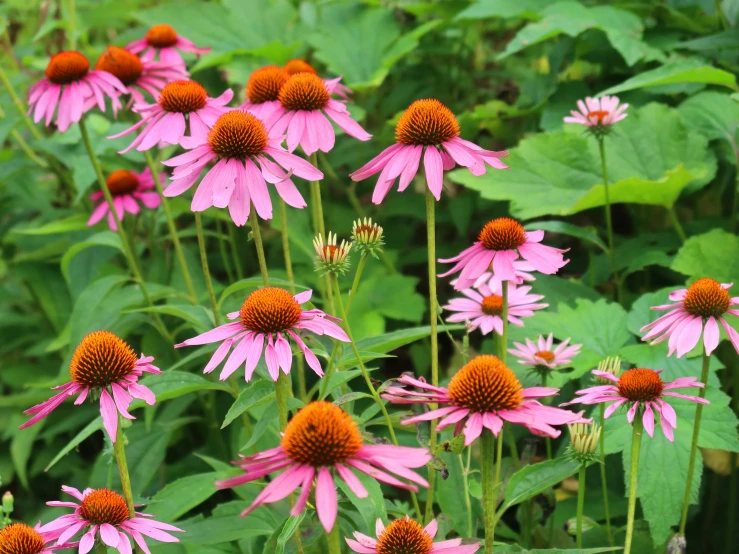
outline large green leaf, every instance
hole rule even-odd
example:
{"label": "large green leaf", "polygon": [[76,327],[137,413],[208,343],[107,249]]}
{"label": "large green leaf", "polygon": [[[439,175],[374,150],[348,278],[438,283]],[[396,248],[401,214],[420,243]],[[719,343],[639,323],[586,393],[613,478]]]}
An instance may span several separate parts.
{"label": "large green leaf", "polygon": [[706,64],[702,61],[690,59],[670,62],[658,68],[643,72],[626,80],[622,83],[604,90],[599,94],[615,94],[636,89],[664,85],[683,83],[699,83],[720,85],[737,90],[736,78],[733,74]]}
{"label": "large green leaf", "polygon": [[519,16],[530,18],[535,18],[545,8],[550,5],[550,0],[476,0],[457,15],[457,19],[482,19],[496,17],[510,18]]}
{"label": "large green leaf", "polygon": [[709,277],[721,282],[730,283],[739,281],[739,236],[719,229],[714,229],[706,233],[690,237],[679,250],[670,268],[693,279],[704,277]]}
{"label": "large green leaf", "polygon": [[[176,371],[168,371],[158,375],[151,375],[144,378],[140,384],[147,386],[155,395],[158,402],[175,398],[183,395],[202,390],[219,390],[231,392],[231,388],[222,382],[211,380],[204,378],[199,375]],[[131,409],[145,405],[142,400],[136,400],[131,404]]]}
{"label": "large green leaf", "polygon": [[565,456],[531,465],[527,465],[512,475],[506,486],[505,495],[501,510],[505,510],[517,504],[535,496],[548,488],[553,487],[578,471],[581,464],[576,460],[568,456]]}
{"label": "large green leaf", "polygon": [[275,392],[275,388],[272,382],[265,380],[258,380],[249,384],[247,388],[242,391],[229,409],[224,419],[221,429],[227,426],[245,411],[265,404],[274,400]]}
{"label": "large green leaf", "polygon": [[147,509],[147,513],[153,514],[158,520],[169,522],[174,521],[189,511],[204,502],[217,492],[215,481],[225,478],[226,474],[219,472],[210,472],[191,475],[178,479],[168,484],[155,495]]}
{"label": "large green leaf", "polygon": [[177,526],[184,530],[184,534],[179,534],[180,541],[185,544],[206,545],[225,543],[249,537],[271,535],[278,522],[271,516],[269,510],[259,510],[245,517],[240,517],[240,512],[248,507],[248,503],[241,501],[234,501],[221,504],[214,510],[212,516],[207,518],[200,516],[178,523]]}
{"label": "large green leaf", "polygon": [[[451,179],[481,193],[482,198],[497,200],[511,200],[511,212],[522,220],[549,214],[565,215],[604,205],[603,176],[597,142],[582,133],[582,129],[571,124],[565,130],[538,134],[524,140],[512,151],[508,162],[512,169],[505,171],[488,171],[484,176],[474,177],[465,169],[450,172]],[[612,203],[633,203],[671,207],[684,188],[701,186],[709,182],[715,172],[715,158],[706,148],[706,140],[702,135],[689,132],[678,111],[654,102],[638,110],[631,109],[627,118],[618,124],[618,131],[606,139],[606,153]]]}
{"label": "large green leaf", "polygon": [[710,140],[717,139],[726,140],[735,153],[737,149],[736,132],[739,125],[739,103],[728,94],[712,91],[706,91],[691,97],[682,103],[679,107],[680,113],[687,122]]}
{"label": "large green leaf", "polygon": [[359,471],[354,471],[354,473],[367,490],[369,494],[366,498],[359,498],[351,491],[343,480],[339,479],[334,479],[338,486],[349,499],[362,517],[366,525],[366,529],[360,531],[374,536],[375,525],[377,518],[387,522],[387,513],[385,505],[385,500],[379,482],[375,479]]}

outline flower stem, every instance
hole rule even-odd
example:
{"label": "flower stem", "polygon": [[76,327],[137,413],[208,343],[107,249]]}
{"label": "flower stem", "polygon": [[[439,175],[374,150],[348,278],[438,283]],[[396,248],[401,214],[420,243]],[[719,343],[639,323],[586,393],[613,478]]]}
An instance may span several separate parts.
{"label": "flower stem", "polygon": [[[684,536],[686,526],[691,494],[691,487],[695,466],[703,407],[703,404],[697,403],[696,410],[689,462],[686,478],[686,487],[684,496],[679,530],[679,534]],[[701,376],[700,380],[705,386],[699,390],[699,397],[704,399],[707,386],[709,371],[710,355],[706,354],[704,347]]]}
{"label": "flower stem", "polygon": [[462,473],[464,493],[465,505],[467,513],[467,537],[473,537],[475,532],[473,529],[473,517],[470,493],[469,492],[469,481],[468,477],[471,454],[471,447],[467,447],[467,463],[466,466],[460,453],[458,457]]}
{"label": "flower stem", "polygon": [[[439,379],[438,362],[437,296],[436,285],[436,258],[435,235],[435,199],[430,190],[426,187],[426,209],[427,241],[429,292],[430,329],[431,351],[431,382],[433,386],[438,386]],[[425,524],[430,523],[434,516],[433,510],[436,470],[429,467],[428,481],[429,485],[424,518]],[[436,420],[431,420],[430,427],[429,447],[432,454],[435,450],[437,441]],[[436,404],[430,404],[430,409],[436,409]]]}
{"label": "flower stem", "polygon": [[229,240],[237,278],[239,279],[243,279],[244,275],[242,266],[238,251],[237,242],[235,234],[235,229],[233,225],[227,225],[229,236]]}
{"label": "flower stem", "polygon": [[672,224],[676,232],[680,239],[683,243],[687,240],[687,236],[680,222],[675,210],[674,206],[668,207],[668,213]]}
{"label": "flower stem", "polygon": [[220,325],[220,317],[218,311],[218,307],[213,286],[208,263],[203,230],[201,214],[199,212],[195,212],[195,218],[200,255],[201,259],[201,263],[212,309],[215,322],[217,326]]}
{"label": "flower stem", "polygon": [[75,0],[68,0],[68,30],[69,38],[70,50],[75,51],[77,47],[76,26],[76,17]]}
{"label": "flower stem", "polygon": [[96,552],[99,554],[107,554],[108,552],[107,547],[102,541],[98,541],[96,548]]}
{"label": "flower stem", "polygon": [[171,212],[167,197],[163,195],[163,187],[161,181],[160,176],[153,158],[149,150],[145,151],[146,160],[154,180],[156,189],[162,201],[162,205],[168,224],[170,235],[185,283],[187,289],[192,301],[197,304],[197,296],[189,270],[184,256],[174,219]]}
{"label": "flower stem", "polygon": [[630,554],[633,535],[634,519],[636,507],[637,495],[638,473],[639,460],[643,425],[641,415],[637,414],[632,425],[632,438],[629,491],[628,510],[624,554]]}
{"label": "flower stem", "polygon": [[25,124],[29,129],[35,140],[42,140],[42,135],[38,128],[34,124],[28,114],[23,102],[20,100],[4,70],[0,64],[0,80],[11,99],[14,105],[20,114]]}
{"label": "flower stem", "polygon": [[[729,228],[732,233],[736,233],[737,229],[737,217],[739,210],[739,150],[735,150],[735,165],[737,168],[735,180],[733,188],[732,204],[730,214],[730,222]],[[720,10],[720,3],[719,8]]]}
{"label": "flower stem", "polygon": [[[86,126],[84,116],[79,122],[79,126],[85,147],[98,180],[101,189],[107,202],[114,221],[116,225],[122,248],[130,269],[140,288],[142,294],[146,303],[150,307],[155,307],[146,287],[144,280],[136,263],[133,251],[127,238],[125,230],[122,225],[115,208],[113,198],[107,186],[100,164],[94,151],[92,145]],[[166,340],[173,343],[173,338],[164,325],[159,314],[155,312],[152,314],[155,322],[155,326]]]}
{"label": "flower stem", "polygon": [[258,217],[256,212],[256,208],[252,206],[249,217],[259,265],[261,275],[265,287],[269,286],[269,280],[268,273],[261,234],[259,226]]}
{"label": "flower stem", "polygon": [[355,298],[359,283],[365,266],[369,256],[369,254],[365,252],[361,257],[357,267],[348,299],[346,308],[347,316],[349,314],[354,297]]}
{"label": "flower stem", "polygon": [[508,327],[509,323],[508,318],[509,309],[508,294],[508,281],[501,281],[502,295],[502,310],[501,315],[503,326],[503,331],[499,345],[499,359],[506,365],[507,359],[507,345]]}
{"label": "flower stem", "polygon": [[582,548],[582,534],[583,512],[585,492],[585,482],[586,468],[585,464],[582,464],[579,471],[578,486],[577,513],[576,511],[576,544],[577,548]]}
{"label": "flower stem", "polygon": [[222,221],[218,218],[216,218],[216,231],[220,255],[227,274],[228,282],[232,283],[236,280],[231,266],[231,262],[227,254],[225,244]]}
{"label": "flower stem", "polygon": [[328,546],[328,554],[341,554],[341,541],[338,520],[337,520],[332,528],[331,532],[327,533],[326,535]]}
{"label": "flower stem", "polygon": [[497,505],[498,489],[500,478],[500,469],[502,457],[503,428],[497,438],[488,430],[484,429],[481,436],[481,474],[485,529],[485,541],[484,554],[493,554],[496,519],[495,510]]}
{"label": "flower stem", "polygon": [[[325,225],[320,186],[320,181],[310,181],[310,191],[312,202],[312,213],[314,234],[327,238],[325,229]],[[325,277],[325,300],[330,314],[336,315],[330,278],[327,274]],[[317,153],[313,153],[310,157],[310,162],[314,167],[318,167],[318,158]]]}
{"label": "flower stem", "polygon": [[[611,264],[612,271],[615,283],[618,283],[618,275],[616,267],[614,241],[612,222],[609,187],[606,158],[605,143],[605,138],[601,136],[598,140],[602,167],[603,178],[604,182],[605,210],[606,227],[608,246],[608,254]],[[620,286],[617,286],[617,301],[620,301]]]}
{"label": "flower stem", "polygon": [[114,444],[114,454],[118,467],[123,494],[128,508],[130,517],[135,517],[135,512],[132,489],[125,452],[125,439],[122,432],[122,428],[121,424],[122,416],[118,414],[116,441]]}
{"label": "flower stem", "polygon": [[[609,503],[605,461],[605,432],[602,432],[599,439],[600,447],[600,469],[604,507],[607,534],[610,547],[613,546],[613,538],[611,526]],[[602,425],[604,420],[605,404],[600,402],[600,420]]]}
{"label": "flower stem", "polygon": [[[330,277],[333,285],[338,312],[343,324],[343,327],[350,340],[350,343],[354,354],[368,388],[373,398],[379,407],[385,420],[392,443],[397,446],[398,442],[395,433],[390,416],[382,399],[373,384],[356,345],[347,318],[347,314],[345,310],[337,276],[333,273]],[[411,494],[416,512],[420,516],[420,509],[416,495],[411,490]]]}

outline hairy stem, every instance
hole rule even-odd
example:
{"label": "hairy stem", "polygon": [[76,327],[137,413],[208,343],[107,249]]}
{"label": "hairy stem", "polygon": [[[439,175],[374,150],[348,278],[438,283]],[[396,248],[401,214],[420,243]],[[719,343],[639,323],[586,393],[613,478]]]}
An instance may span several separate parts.
{"label": "hairy stem", "polygon": [[586,467],[584,463],[580,468],[579,472],[578,485],[577,512],[576,513],[576,544],[577,548],[582,548],[582,535],[583,513],[585,490],[585,481]]}
{"label": "hairy stem", "polygon": [[[600,469],[604,507],[607,534],[609,543],[609,545],[613,546],[613,536],[611,528],[610,512],[609,505],[605,460],[605,432],[601,432],[599,441],[600,447]],[[601,425],[604,421],[605,403],[600,403],[600,417]]]}
{"label": "hairy stem", "polygon": [[[433,386],[438,386],[439,378],[437,311],[436,273],[435,218],[435,198],[427,187],[426,192],[427,252],[428,260],[429,300],[431,355],[431,381]],[[428,524],[434,517],[433,507],[435,486],[436,470],[429,467],[428,481],[429,485],[425,510],[424,523]],[[429,447],[432,454],[435,450],[437,441],[436,420],[431,420],[430,427]],[[429,404],[431,410],[436,409],[436,404]]]}
{"label": "hairy stem", "polygon": [[632,540],[637,497],[638,471],[642,432],[643,427],[641,414],[637,414],[632,425],[632,442],[630,472],[630,477],[628,507],[627,522],[624,554],[630,554]]}
{"label": "hairy stem", "polygon": [[611,266],[614,281],[617,285],[617,301],[620,301],[620,285],[618,285],[619,280],[616,266],[614,240],[611,210],[609,185],[607,169],[605,145],[605,137],[598,138],[604,184],[605,205],[604,207],[605,213],[606,227],[608,246],[608,254]]}

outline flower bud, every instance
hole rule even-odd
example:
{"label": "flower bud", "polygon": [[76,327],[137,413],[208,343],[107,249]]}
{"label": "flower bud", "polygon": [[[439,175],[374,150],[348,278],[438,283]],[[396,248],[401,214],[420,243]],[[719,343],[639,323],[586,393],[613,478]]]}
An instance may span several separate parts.
{"label": "flower bud", "polygon": [[377,252],[381,251],[381,248],[384,243],[383,238],[383,228],[377,224],[372,222],[371,218],[359,219],[353,222],[352,237],[357,249],[363,254],[370,254],[377,259]]}
{"label": "flower bud", "polygon": [[[610,373],[619,378],[621,367],[621,362],[620,357],[616,356],[614,357],[607,357],[598,364],[598,371]],[[595,379],[596,383],[603,385],[608,385],[613,384],[613,382],[601,377],[596,376]]]}
{"label": "flower bud", "polygon": [[316,254],[315,266],[317,271],[321,271],[322,275],[327,274],[343,274],[350,269],[350,261],[348,257],[352,244],[344,240],[337,247],[337,237],[335,233],[328,232],[328,240],[325,244],[322,235],[315,237],[313,243]]}
{"label": "flower bud", "polygon": [[2,498],[2,510],[5,514],[7,518],[13,512],[14,508],[14,497],[10,491],[6,491]]}
{"label": "flower bud", "polygon": [[591,425],[589,424],[578,423],[568,425],[571,441],[570,446],[568,450],[571,456],[582,463],[589,463],[596,460],[596,453],[602,429],[602,427],[596,424]]}

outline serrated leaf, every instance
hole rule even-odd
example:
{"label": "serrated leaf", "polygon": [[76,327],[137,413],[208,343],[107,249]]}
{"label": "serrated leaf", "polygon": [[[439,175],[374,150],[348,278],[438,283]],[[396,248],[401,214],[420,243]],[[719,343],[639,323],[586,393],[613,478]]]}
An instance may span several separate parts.
{"label": "serrated leaf", "polygon": [[502,509],[503,511],[538,494],[547,489],[554,486],[577,472],[581,466],[579,462],[568,456],[564,456],[535,464],[525,466],[520,470],[513,474],[507,484]]}
{"label": "serrated leaf", "polygon": [[690,237],[679,250],[672,264],[671,269],[695,279],[703,277],[709,277],[723,283],[739,282],[739,236],[720,229],[714,229],[706,233]]}
{"label": "serrated leaf", "polygon": [[263,380],[258,380],[249,384],[247,388],[242,391],[229,409],[224,419],[221,429],[225,428],[245,411],[261,406],[273,400],[275,395],[275,385],[269,381]]}
{"label": "serrated leaf", "polygon": [[699,83],[719,85],[737,90],[736,78],[733,74],[706,64],[700,60],[691,60],[673,61],[655,69],[646,71],[628,79],[622,83],[602,91],[598,95],[611,95],[637,89],[663,85],[682,83]]}

